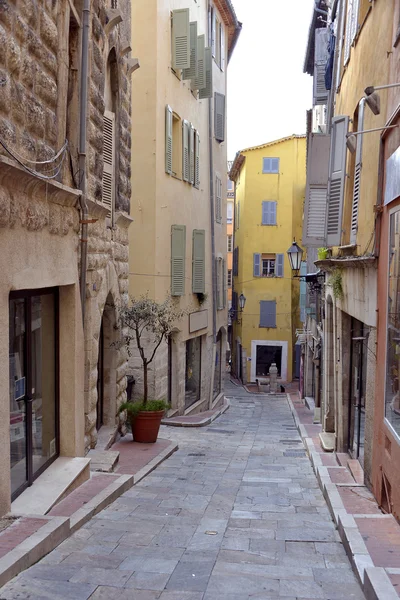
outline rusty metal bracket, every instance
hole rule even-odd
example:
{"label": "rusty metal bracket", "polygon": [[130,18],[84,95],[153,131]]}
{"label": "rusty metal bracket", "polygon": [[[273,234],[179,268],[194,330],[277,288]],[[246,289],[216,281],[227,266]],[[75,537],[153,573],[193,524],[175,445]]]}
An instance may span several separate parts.
{"label": "rusty metal bracket", "polygon": [[89,219],[85,220],[80,220],[79,223],[82,224],[92,224],[97,222],[99,220],[97,219]]}
{"label": "rusty metal bracket", "polygon": [[381,205],[374,205],[373,210],[375,214],[382,214],[383,212],[383,206]]}

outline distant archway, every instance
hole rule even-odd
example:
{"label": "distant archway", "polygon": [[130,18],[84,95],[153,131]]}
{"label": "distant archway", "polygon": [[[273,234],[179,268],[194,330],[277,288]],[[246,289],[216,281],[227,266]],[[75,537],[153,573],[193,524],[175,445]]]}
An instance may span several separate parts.
{"label": "distant archway", "polygon": [[96,427],[98,431],[104,425],[108,427],[115,425],[117,386],[117,338],[118,332],[116,327],[117,323],[115,304],[111,293],[109,293],[105,302],[101,323],[99,337],[97,369],[98,373],[97,388]]}

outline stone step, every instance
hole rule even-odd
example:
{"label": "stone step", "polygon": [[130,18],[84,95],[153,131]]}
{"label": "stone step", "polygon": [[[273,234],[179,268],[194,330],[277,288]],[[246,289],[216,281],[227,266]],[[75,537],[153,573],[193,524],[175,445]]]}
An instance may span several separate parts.
{"label": "stone step", "polygon": [[99,450],[93,449],[88,452],[87,457],[91,459],[90,468],[91,471],[100,472],[110,473],[114,471],[117,464],[119,460],[119,452],[110,450]]}

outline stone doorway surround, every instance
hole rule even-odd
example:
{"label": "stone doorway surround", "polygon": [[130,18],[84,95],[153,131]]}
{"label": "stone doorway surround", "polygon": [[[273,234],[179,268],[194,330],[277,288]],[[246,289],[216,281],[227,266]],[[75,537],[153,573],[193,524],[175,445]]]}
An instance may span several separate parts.
{"label": "stone doorway surround", "polygon": [[286,382],[287,378],[287,372],[288,350],[288,341],[261,340],[251,340],[251,381],[254,382],[256,381],[256,370],[257,350],[257,346],[277,346],[282,348],[281,371],[281,380]]}

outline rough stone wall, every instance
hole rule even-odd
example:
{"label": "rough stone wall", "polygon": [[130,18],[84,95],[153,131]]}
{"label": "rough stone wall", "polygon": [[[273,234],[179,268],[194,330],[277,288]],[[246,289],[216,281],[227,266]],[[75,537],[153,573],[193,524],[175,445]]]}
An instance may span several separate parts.
{"label": "rough stone wall", "polygon": [[372,489],[372,461],[373,451],[374,429],[375,398],[376,392],[375,386],[376,382],[376,362],[377,340],[377,331],[374,327],[369,330],[368,340],[363,350],[367,353],[367,371],[364,375],[366,379],[365,418],[364,462],[365,483]]}
{"label": "rough stone wall", "polygon": [[[0,136],[10,148],[17,151],[25,157],[34,160],[43,161],[53,155],[57,145],[58,129],[60,125],[57,118],[57,103],[59,94],[67,92],[59,88],[57,83],[58,65],[58,43],[59,35],[57,20],[60,3],[46,0],[0,0]],[[6,153],[0,146],[0,154]]]}

